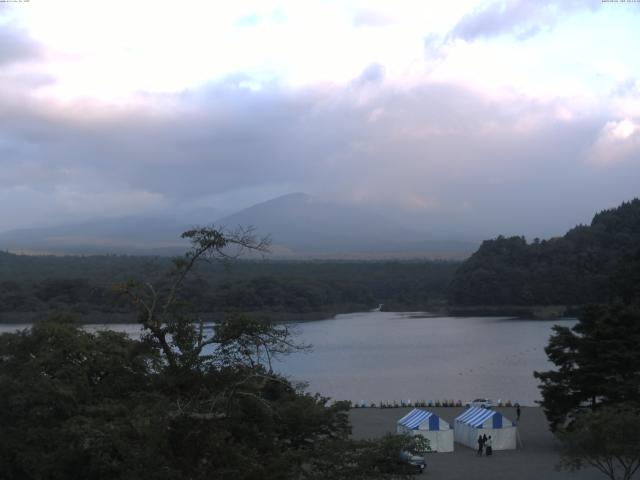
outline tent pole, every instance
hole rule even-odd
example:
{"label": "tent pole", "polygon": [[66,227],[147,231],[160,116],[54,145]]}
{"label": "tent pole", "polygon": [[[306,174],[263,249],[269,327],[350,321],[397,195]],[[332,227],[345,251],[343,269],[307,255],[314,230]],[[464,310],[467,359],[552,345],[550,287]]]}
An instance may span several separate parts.
{"label": "tent pole", "polygon": [[517,443],[521,444],[520,445],[520,448],[524,448],[523,442],[522,442],[519,430],[516,426],[516,433]]}

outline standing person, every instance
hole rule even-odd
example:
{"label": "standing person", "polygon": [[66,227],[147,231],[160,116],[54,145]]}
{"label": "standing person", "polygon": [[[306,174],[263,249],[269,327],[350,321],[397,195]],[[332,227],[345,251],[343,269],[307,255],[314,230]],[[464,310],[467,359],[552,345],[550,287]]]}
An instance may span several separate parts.
{"label": "standing person", "polygon": [[477,442],[478,444],[478,449],[477,454],[478,456],[482,456],[483,452],[483,449],[485,441],[482,435],[479,435]]}
{"label": "standing person", "polygon": [[492,454],[492,438],[493,437],[489,436],[485,443],[486,443],[486,454],[487,456],[491,456]]}
{"label": "standing person", "polygon": [[484,434],[483,435],[483,445],[486,446],[487,442],[487,437],[486,433]]}
{"label": "standing person", "polygon": [[516,421],[519,422],[521,414],[521,409],[519,404],[516,404]]}

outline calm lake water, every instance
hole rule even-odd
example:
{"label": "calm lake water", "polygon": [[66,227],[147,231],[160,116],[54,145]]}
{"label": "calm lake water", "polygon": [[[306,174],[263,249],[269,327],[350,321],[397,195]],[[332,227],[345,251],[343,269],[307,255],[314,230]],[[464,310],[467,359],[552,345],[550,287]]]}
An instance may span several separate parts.
{"label": "calm lake water", "polygon": [[[278,361],[274,368],[292,379],[309,382],[309,390],[337,399],[347,399],[356,402],[453,399],[465,401],[478,397],[516,401],[524,405],[532,405],[541,398],[532,371],[550,369],[544,350],[554,324],[572,326],[576,320],[539,321],[489,317],[438,317],[417,313],[368,312],[340,315],[332,319],[295,324],[293,328],[298,334],[298,341],[313,345],[311,352],[293,354]],[[135,337],[141,332],[138,325],[113,325],[107,327],[126,332]],[[13,331],[24,326],[0,325],[0,332]],[[106,328],[100,325],[89,325],[90,330]]]}
{"label": "calm lake water", "polygon": [[430,317],[417,313],[369,312],[355,314],[339,315],[335,319],[298,324],[300,339],[313,345],[313,352],[306,354],[296,354],[282,360],[278,369],[294,378],[309,381],[309,391],[317,391],[336,399],[346,399],[354,401],[425,400],[451,399],[464,401],[479,397],[517,401],[524,405],[532,405],[541,398],[533,374],[533,370],[547,370],[552,367],[544,352],[554,323],[572,327],[577,320],[541,321],[488,317]]}

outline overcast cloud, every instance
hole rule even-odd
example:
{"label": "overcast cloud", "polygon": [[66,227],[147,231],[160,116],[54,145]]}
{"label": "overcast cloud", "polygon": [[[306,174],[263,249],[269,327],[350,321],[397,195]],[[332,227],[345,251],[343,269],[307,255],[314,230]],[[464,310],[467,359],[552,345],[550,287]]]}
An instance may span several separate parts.
{"label": "overcast cloud", "polygon": [[[443,16],[443,29],[415,30],[415,36],[401,37],[396,28],[403,25],[397,11],[357,9],[345,13],[344,49],[351,50],[361,30],[377,30],[376,38],[388,36],[391,51],[397,37],[419,53],[401,65],[393,61],[393,52],[370,54],[365,45],[343,63],[335,59],[336,80],[328,81],[323,70],[317,79],[299,77],[278,48],[267,64],[198,76],[198,80],[178,88],[152,82],[127,59],[145,46],[123,38],[117,51],[93,38],[79,51],[64,50],[67,40],[21,12],[0,25],[0,97],[0,231],[102,216],[175,213],[207,206],[226,213],[286,193],[299,191],[341,202],[393,210],[408,222],[429,222],[452,234],[488,236],[500,233],[555,236],[578,222],[588,221],[594,212],[638,195],[640,175],[640,69],[634,55],[592,44],[592,52],[580,52],[574,40],[579,30],[600,23],[602,35],[615,31],[638,43],[640,39],[628,17],[640,21],[640,7],[623,12],[604,7],[578,8],[579,2],[538,3],[514,2],[470,3],[466,11]],[[243,29],[269,29],[294,21],[302,36],[305,25],[287,6],[239,13]],[[98,57],[119,71],[97,83],[89,67]],[[431,35],[442,39],[436,61],[423,42]],[[199,50],[184,50],[182,56],[196,55],[201,65],[216,61]],[[559,60],[575,53],[571,69]],[[169,76],[173,57],[169,51],[164,59]],[[518,52],[539,52],[526,60],[518,59]],[[335,11],[320,12],[333,20]],[[325,56],[338,55],[328,47]],[[545,50],[555,41],[555,52]],[[311,45],[301,36],[300,45]],[[226,48],[232,55],[235,43]],[[147,25],[140,19],[141,33]]]}
{"label": "overcast cloud", "polygon": [[8,18],[0,13],[0,67],[6,66],[10,64],[34,58],[40,56],[40,49],[37,43],[33,41],[25,30],[18,27]]}
{"label": "overcast cloud", "polygon": [[451,36],[461,38],[468,41],[484,37],[490,37],[507,34],[511,34],[517,39],[523,39],[542,32],[551,30],[557,23],[566,20],[567,16],[583,10],[594,10],[600,7],[600,2],[592,2],[581,0],[540,0],[533,2],[526,0],[498,0],[494,1],[484,2],[463,17],[451,32]]}

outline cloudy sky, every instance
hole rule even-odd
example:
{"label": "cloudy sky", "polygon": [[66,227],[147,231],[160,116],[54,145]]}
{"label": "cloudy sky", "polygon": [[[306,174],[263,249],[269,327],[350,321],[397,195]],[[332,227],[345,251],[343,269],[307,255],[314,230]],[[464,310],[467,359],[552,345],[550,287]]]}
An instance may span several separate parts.
{"label": "cloudy sky", "polygon": [[98,216],[179,214],[203,207],[225,213],[290,192],[304,192],[318,197],[393,211],[411,221],[446,224],[460,231],[551,236],[590,219],[594,212],[640,195],[640,3],[593,0],[525,1],[313,1],[96,1],[33,0],[0,3],[0,230],[81,220]]}

